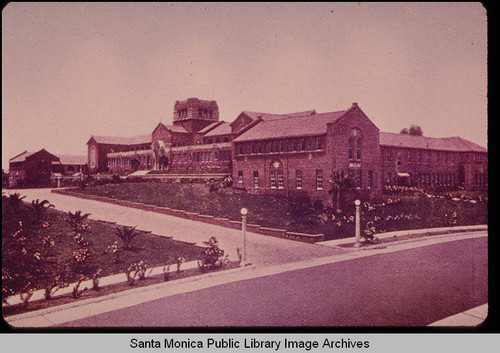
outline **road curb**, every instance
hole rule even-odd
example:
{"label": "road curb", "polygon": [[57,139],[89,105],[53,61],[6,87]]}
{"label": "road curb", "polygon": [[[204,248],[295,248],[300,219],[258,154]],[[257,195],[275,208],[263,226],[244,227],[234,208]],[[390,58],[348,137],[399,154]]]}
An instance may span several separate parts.
{"label": "road curb", "polygon": [[257,267],[253,264],[249,264],[244,266],[233,269],[207,273],[176,280],[174,280],[137,288],[133,288],[116,293],[99,297],[86,299],[35,311],[4,317],[4,320],[9,324],[14,326],[15,322],[42,316],[62,311],[99,303],[124,297],[166,288],[167,287],[171,287],[180,286],[190,282],[195,282],[210,278],[215,278],[249,270],[253,270]]}

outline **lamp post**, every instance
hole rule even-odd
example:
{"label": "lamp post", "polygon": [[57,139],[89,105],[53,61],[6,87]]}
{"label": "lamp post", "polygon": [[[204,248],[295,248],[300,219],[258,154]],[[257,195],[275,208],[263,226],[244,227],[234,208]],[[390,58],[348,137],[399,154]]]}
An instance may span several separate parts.
{"label": "lamp post", "polygon": [[243,245],[243,258],[242,256],[243,263],[246,263],[246,221],[248,210],[247,208],[243,208],[240,210],[242,217],[242,225]]}
{"label": "lamp post", "polygon": [[355,203],[355,242],[354,247],[360,247],[360,235],[361,231],[360,222],[360,208],[361,202],[358,198],[354,203]]}

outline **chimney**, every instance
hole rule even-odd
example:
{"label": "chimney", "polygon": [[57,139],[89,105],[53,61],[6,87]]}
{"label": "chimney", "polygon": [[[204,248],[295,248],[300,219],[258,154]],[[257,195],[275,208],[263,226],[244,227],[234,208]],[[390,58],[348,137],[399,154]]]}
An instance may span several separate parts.
{"label": "chimney", "polygon": [[352,104],[353,108],[355,105],[357,108],[358,104],[357,102],[353,102]]}

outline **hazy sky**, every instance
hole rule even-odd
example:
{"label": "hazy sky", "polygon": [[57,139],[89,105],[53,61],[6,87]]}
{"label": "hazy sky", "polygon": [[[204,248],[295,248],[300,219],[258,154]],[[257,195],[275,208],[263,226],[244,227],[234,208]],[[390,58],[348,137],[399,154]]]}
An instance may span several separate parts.
{"label": "hazy sky", "polygon": [[480,3],[362,3],[9,3],[2,12],[2,168],[8,169],[8,159],[26,150],[35,151],[44,148],[55,154],[86,154],[90,135],[130,136],[151,133],[159,122],[171,123],[175,101],[193,97],[218,101],[221,120],[233,121],[242,110],[283,113],[314,109],[318,112],[345,110],[355,101],[382,131],[397,132],[413,123],[420,125],[425,135],[432,137],[460,136],[487,147],[487,12]]}

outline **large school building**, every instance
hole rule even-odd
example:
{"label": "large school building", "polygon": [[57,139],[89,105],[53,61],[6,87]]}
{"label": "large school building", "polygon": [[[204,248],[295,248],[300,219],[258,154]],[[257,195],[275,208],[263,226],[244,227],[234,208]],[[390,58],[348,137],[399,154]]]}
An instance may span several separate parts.
{"label": "large school building", "polygon": [[356,103],[344,110],[318,114],[315,110],[282,114],[273,114],[243,111],[230,123],[220,120],[217,102],[190,98],[175,102],[172,125],[158,124],[150,135],[130,137],[91,136],[88,142],[88,164],[90,172],[128,172],[136,170],[166,170],[170,173],[188,174],[193,172],[208,173],[212,172],[225,173],[232,177],[233,187],[252,193],[274,193],[289,197],[298,194],[306,194],[314,199],[329,200],[329,178],[335,172],[353,176],[355,189],[369,197],[380,194],[383,185],[403,185],[445,190],[462,187],[470,190],[487,188],[488,161],[486,148],[459,137],[437,138],[381,132]]}

